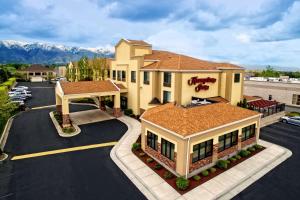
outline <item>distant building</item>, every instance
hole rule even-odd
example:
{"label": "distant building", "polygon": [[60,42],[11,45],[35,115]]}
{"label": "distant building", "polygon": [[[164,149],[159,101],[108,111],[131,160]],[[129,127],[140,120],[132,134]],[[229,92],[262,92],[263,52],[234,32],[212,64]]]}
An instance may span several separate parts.
{"label": "distant building", "polygon": [[66,66],[58,66],[57,68],[56,66],[55,72],[56,70],[56,75],[59,77],[65,77],[66,75],[67,70]]}
{"label": "distant building", "polygon": [[300,84],[298,83],[294,83],[279,81],[264,81],[258,80],[260,81],[247,80],[249,81],[244,81],[244,93],[245,95],[254,96],[259,96],[263,98],[263,99],[274,100],[281,102],[286,104],[286,110],[289,111],[300,111]]}
{"label": "distant building", "polygon": [[41,82],[46,80],[50,77],[52,77],[56,75],[55,70],[49,68],[38,64],[34,64],[29,67],[25,69],[16,71],[19,73],[24,74],[26,80],[29,80],[33,82]]}

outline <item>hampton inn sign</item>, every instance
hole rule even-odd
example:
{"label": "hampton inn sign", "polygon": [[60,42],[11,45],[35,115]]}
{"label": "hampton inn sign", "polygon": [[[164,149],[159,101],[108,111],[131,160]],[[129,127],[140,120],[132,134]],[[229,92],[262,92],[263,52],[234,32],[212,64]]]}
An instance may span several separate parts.
{"label": "hampton inn sign", "polygon": [[192,78],[188,80],[188,85],[198,85],[195,87],[195,91],[198,92],[201,90],[208,90],[209,88],[209,86],[204,84],[207,83],[215,83],[217,79],[208,77],[206,78],[199,78],[196,76],[197,77],[192,77]]}

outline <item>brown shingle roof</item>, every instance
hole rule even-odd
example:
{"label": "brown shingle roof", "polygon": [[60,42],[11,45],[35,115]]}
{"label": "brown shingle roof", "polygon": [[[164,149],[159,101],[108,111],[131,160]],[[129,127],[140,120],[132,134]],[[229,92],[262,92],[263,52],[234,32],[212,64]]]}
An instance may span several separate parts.
{"label": "brown shingle roof", "polygon": [[123,84],[119,83],[115,83],[116,86],[120,89],[127,89]]}
{"label": "brown shingle roof", "polygon": [[142,40],[136,40],[126,39],[130,44],[137,45],[147,46],[151,46],[152,45]]}
{"label": "brown shingle roof", "polygon": [[217,102],[225,103],[229,103],[230,102],[226,99],[222,97],[218,96],[214,97],[207,98],[207,100],[209,100]]}
{"label": "brown shingle roof", "polygon": [[36,64],[34,64],[32,65],[27,68],[23,70],[19,70],[17,71],[21,71],[36,72],[53,72],[54,70],[47,67],[45,67],[42,65]]}
{"label": "brown shingle roof", "polygon": [[195,58],[183,55],[165,51],[152,50],[152,54],[145,55],[144,58],[146,60],[157,60],[153,63],[145,66],[141,69],[156,70],[213,70],[230,68],[237,69],[244,69],[241,67],[233,64],[227,63],[219,63],[202,60]]}
{"label": "brown shingle roof", "polygon": [[184,137],[189,136],[195,133],[201,132],[227,124],[240,120],[259,115],[259,113],[257,112],[224,103],[218,103],[207,105],[188,108],[184,108],[180,106],[174,105],[174,103],[170,103],[149,109],[142,115],[141,119],[143,119],[162,127],[174,132]]}
{"label": "brown shingle roof", "polygon": [[119,90],[111,81],[107,80],[103,81],[89,81],[71,82],[61,81],[60,84],[63,91],[66,95],[70,94],[74,94],[93,93],[104,92],[119,91]]}
{"label": "brown shingle roof", "polygon": [[253,96],[243,95],[243,99],[246,99],[247,101],[248,102],[258,100],[263,98],[257,96]]}

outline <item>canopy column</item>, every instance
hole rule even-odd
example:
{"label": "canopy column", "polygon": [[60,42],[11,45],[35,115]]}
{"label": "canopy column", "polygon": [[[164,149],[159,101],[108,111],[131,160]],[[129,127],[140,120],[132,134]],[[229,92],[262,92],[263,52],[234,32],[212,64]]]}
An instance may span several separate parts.
{"label": "canopy column", "polygon": [[71,125],[71,123],[69,113],[69,102],[67,98],[63,98],[62,103],[62,119],[63,121],[62,126],[65,127],[70,127]]}
{"label": "canopy column", "polygon": [[62,101],[61,97],[57,94],[55,95],[56,97],[56,111],[60,113],[62,113]]}
{"label": "canopy column", "polygon": [[120,93],[118,93],[114,95],[114,103],[113,114],[115,117],[119,117],[121,116],[120,101]]}

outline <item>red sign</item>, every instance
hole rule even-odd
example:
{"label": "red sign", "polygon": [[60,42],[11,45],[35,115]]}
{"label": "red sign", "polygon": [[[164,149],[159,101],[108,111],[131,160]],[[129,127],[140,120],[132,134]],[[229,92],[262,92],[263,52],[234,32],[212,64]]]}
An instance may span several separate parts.
{"label": "red sign", "polygon": [[215,83],[216,81],[216,79],[214,78],[209,78],[211,77],[204,78],[192,77],[192,78],[188,80],[188,85],[198,85],[195,87],[195,91],[198,92],[201,90],[208,90],[209,88],[209,86],[204,84],[207,83]]}

